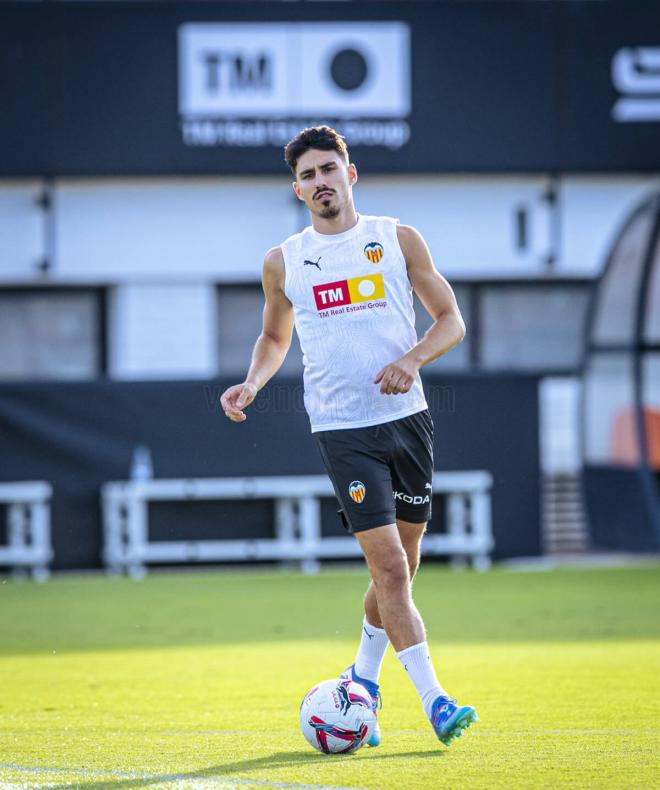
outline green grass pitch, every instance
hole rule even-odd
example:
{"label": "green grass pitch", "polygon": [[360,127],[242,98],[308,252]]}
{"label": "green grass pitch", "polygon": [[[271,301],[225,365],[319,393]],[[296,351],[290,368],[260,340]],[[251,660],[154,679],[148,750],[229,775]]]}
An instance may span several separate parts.
{"label": "green grass pitch", "polygon": [[327,571],[313,578],[290,572],[157,572],[140,582],[89,575],[59,577],[43,585],[6,579],[0,583],[0,788],[98,788],[356,788],[409,790],[445,787],[494,788],[650,788],[660,782],[660,565],[631,568],[528,573],[499,570],[483,574],[424,565],[415,584],[415,598],[426,622],[439,679],[453,695],[477,708],[481,721],[447,750],[433,737],[411,683],[389,650],[383,670],[382,746],[346,756],[324,756],[310,749],[298,731],[297,717],[300,698],[317,681],[336,675],[352,660],[361,628],[361,597],[368,579],[364,570]]}

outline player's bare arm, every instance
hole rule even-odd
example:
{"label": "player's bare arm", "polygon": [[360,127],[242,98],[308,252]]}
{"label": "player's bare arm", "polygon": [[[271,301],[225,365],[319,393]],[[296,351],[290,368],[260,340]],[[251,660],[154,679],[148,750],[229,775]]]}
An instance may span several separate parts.
{"label": "player's bare arm", "polygon": [[401,358],[385,366],[374,379],[374,383],[380,383],[380,391],[384,394],[395,394],[408,392],[419,369],[447,352],[462,340],[465,334],[465,325],[450,285],[435,268],[430,252],[421,234],[412,226],[398,225],[397,237],[406,262],[408,276],[414,291],[434,321],[421,340]]}
{"label": "player's bare arm", "polygon": [[265,299],[262,331],[254,347],[250,365],[245,381],[229,388],[222,395],[220,401],[224,412],[229,419],[236,422],[242,422],[247,418],[243,410],[254,400],[258,392],[280,368],[290,347],[294,323],[292,306],[284,292],[284,278],[285,274],[283,254],[280,247],[274,247],[268,251],[265,257],[262,273],[262,283]]}

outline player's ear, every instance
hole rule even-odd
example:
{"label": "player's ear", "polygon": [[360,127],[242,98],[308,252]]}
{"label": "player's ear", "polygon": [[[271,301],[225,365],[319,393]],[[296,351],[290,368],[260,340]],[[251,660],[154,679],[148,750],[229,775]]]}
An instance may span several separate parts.
{"label": "player's ear", "polygon": [[293,181],[295,182],[292,182],[292,187],[294,192],[299,200],[303,201],[304,199],[301,194],[300,187],[297,181]]}
{"label": "player's ear", "polygon": [[349,163],[348,168],[348,175],[349,185],[353,185],[357,182],[358,178],[357,168],[354,163]]}

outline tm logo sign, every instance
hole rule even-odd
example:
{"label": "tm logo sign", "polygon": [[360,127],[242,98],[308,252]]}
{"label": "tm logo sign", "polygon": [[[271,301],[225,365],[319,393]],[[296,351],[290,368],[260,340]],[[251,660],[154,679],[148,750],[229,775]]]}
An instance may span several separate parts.
{"label": "tm logo sign", "polygon": [[324,121],[336,122],[353,144],[399,146],[408,141],[409,129],[406,119],[410,112],[410,35],[408,26],[400,21],[362,23],[189,23],[179,28],[179,111],[184,142],[188,145],[282,145],[303,126]]}
{"label": "tm logo sign", "polygon": [[234,53],[210,51],[203,56],[202,62],[204,67],[203,84],[206,92],[210,95],[234,97],[251,92],[260,92],[264,95],[271,90],[273,83],[273,72],[271,59],[266,54],[252,53],[239,54]]}

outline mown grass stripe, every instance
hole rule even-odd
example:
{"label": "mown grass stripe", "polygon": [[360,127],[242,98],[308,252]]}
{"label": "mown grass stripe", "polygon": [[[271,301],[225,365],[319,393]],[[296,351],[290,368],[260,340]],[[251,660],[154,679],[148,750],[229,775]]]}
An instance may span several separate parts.
{"label": "mown grass stripe", "polygon": [[183,782],[204,785],[216,786],[220,783],[236,786],[255,786],[277,788],[295,788],[299,790],[361,790],[361,788],[276,781],[256,780],[217,776],[205,778],[193,777],[183,774],[157,774],[126,772],[113,770],[72,769],[41,766],[24,766],[12,764],[0,764],[0,770],[17,772],[60,775],[65,774],[72,774],[78,776],[106,776],[123,779],[130,779],[156,781],[160,783]]}

